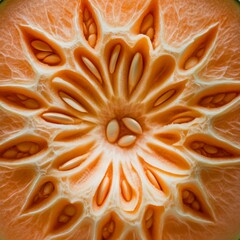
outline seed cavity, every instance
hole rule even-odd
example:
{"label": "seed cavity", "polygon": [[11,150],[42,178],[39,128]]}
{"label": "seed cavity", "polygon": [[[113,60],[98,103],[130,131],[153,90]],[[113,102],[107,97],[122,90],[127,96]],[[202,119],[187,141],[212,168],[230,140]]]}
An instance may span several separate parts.
{"label": "seed cavity", "polygon": [[156,101],[154,104],[154,107],[156,107],[163,104],[175,95],[176,91],[173,89],[171,89],[161,95]]}
{"label": "seed cavity", "polygon": [[138,53],[135,54],[133,58],[130,66],[128,79],[129,81],[128,88],[129,86],[129,93],[131,94],[133,90],[134,89],[141,78],[143,73],[143,68],[144,66],[142,54],[138,52]]}
{"label": "seed cavity", "polygon": [[128,129],[134,133],[138,134],[142,134],[142,128],[140,124],[134,119],[129,117],[126,117],[122,119],[122,120],[124,124]]}
{"label": "seed cavity", "polygon": [[229,152],[220,147],[219,147],[199,141],[195,141],[191,143],[190,147],[196,152],[201,155],[206,156],[204,157],[215,158],[222,158],[231,157],[234,155]]}
{"label": "seed cavity", "polygon": [[102,83],[102,79],[100,74],[97,68],[92,62],[93,61],[91,61],[87,58],[86,57],[82,57],[82,60],[87,68],[97,79],[100,83]]}
{"label": "seed cavity", "polygon": [[42,114],[43,119],[49,122],[59,124],[72,124],[76,123],[76,119],[75,119],[72,117],[68,115],[62,113],[52,112],[47,112]]}
{"label": "seed cavity", "polygon": [[116,66],[119,56],[121,49],[121,45],[119,44],[115,46],[111,54],[111,56],[109,66],[109,70],[111,74],[113,74],[116,68]]}
{"label": "seed cavity", "polygon": [[85,7],[83,13],[83,23],[82,21],[83,29],[83,33],[90,46],[93,48],[95,47],[97,41],[97,37],[98,33],[96,22],[95,22],[93,17],[88,8]]}
{"label": "seed cavity", "polygon": [[121,147],[128,147],[134,144],[136,140],[136,136],[134,135],[126,135],[122,137],[121,137],[118,142],[118,145]]}
{"label": "seed cavity", "polygon": [[237,97],[240,94],[237,92],[221,92],[223,93],[219,93],[211,95],[206,96],[202,98],[199,102],[199,103],[201,106],[211,108],[215,108],[223,106],[226,104],[230,103],[233,99]]}
{"label": "seed cavity", "polygon": [[122,194],[125,200],[129,202],[132,198],[132,191],[130,186],[128,182],[124,179],[125,180],[122,180],[121,184],[121,188]]}
{"label": "seed cavity", "polygon": [[97,205],[100,206],[102,205],[106,198],[110,189],[110,178],[107,176],[105,176],[100,185],[97,191]]}
{"label": "seed cavity", "polygon": [[103,239],[107,239],[111,238],[111,237],[113,234],[115,230],[115,222],[112,220],[110,220],[102,229],[102,235]]}
{"label": "seed cavity", "polygon": [[73,98],[64,92],[59,92],[60,99],[61,97],[63,101],[70,106],[76,110],[80,112],[84,112],[83,113],[87,112],[85,108],[83,108],[81,104]]}
{"label": "seed cavity", "polygon": [[26,141],[19,143],[11,147],[4,151],[1,155],[2,158],[9,159],[19,159],[23,158],[28,157],[37,153],[41,150],[41,149],[38,143],[33,142],[29,141]]}
{"label": "seed cavity", "polygon": [[52,66],[58,65],[61,61],[62,61],[60,56],[45,42],[41,40],[33,40],[31,43],[32,49],[33,47],[33,52],[38,60],[45,64]]}
{"label": "seed cavity", "polygon": [[154,37],[154,18],[152,14],[150,13],[146,15],[143,20],[140,28],[140,33],[143,34],[147,35],[150,39],[152,41]]}
{"label": "seed cavity", "polygon": [[214,25],[216,26],[213,26],[204,33],[201,35],[193,39],[192,43],[186,48],[182,55],[180,59],[180,67],[184,70],[190,70],[195,68],[199,66],[203,59],[209,52],[213,45],[217,35],[218,29],[218,25]]}
{"label": "seed cavity", "polygon": [[42,185],[37,193],[34,197],[33,200],[33,204],[37,204],[48,198],[52,195],[55,190],[55,186],[54,185],[51,181],[48,181],[46,182]]}

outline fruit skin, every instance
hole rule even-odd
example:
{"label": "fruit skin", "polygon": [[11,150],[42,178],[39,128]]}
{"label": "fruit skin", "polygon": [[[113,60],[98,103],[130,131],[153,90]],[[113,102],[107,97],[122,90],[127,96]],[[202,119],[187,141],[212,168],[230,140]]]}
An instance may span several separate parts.
{"label": "fruit skin", "polygon": [[[124,114],[124,109],[131,110],[132,117],[138,120],[141,128],[143,128],[143,134],[147,134],[148,128],[158,123],[161,127],[171,125],[175,128],[169,133],[157,133],[156,128],[154,134],[159,136],[160,141],[169,143],[166,149],[152,144],[151,148],[154,152],[152,156],[157,156],[158,162],[164,159],[171,164],[171,174],[180,175],[175,179],[184,179],[176,188],[168,189],[168,183],[162,174],[158,175],[158,171],[152,167],[151,169],[145,170],[148,174],[146,174],[145,181],[138,177],[139,169],[134,169],[118,168],[124,183],[122,190],[126,199],[122,199],[123,207],[117,208],[113,213],[108,215],[107,211],[101,214],[93,215],[81,211],[81,199],[77,218],[70,219],[69,223],[73,230],[69,235],[64,235],[61,239],[78,239],[79,235],[84,239],[91,239],[93,233],[97,231],[92,224],[92,220],[87,221],[82,224],[76,225],[81,216],[89,216],[95,221],[99,221],[98,235],[101,236],[101,230],[106,229],[103,234],[111,234],[113,226],[120,232],[125,228],[122,226],[132,226],[128,217],[122,213],[127,204],[130,200],[138,195],[148,196],[150,200],[154,194],[158,194],[157,189],[162,189],[164,193],[169,194],[170,198],[176,200],[169,200],[165,203],[172,207],[163,210],[161,203],[153,204],[149,201],[141,200],[142,211],[136,210],[139,214],[134,215],[136,219],[142,223],[140,228],[135,229],[135,233],[126,233],[126,240],[137,234],[139,238],[143,237],[138,233],[142,228],[147,238],[151,240],[151,232],[149,233],[148,229],[156,233],[161,223],[164,223],[162,234],[162,239],[188,239],[190,233],[190,238],[196,240],[205,235],[209,240],[220,239],[226,240],[233,239],[237,236],[239,231],[238,227],[239,223],[237,219],[239,214],[238,207],[240,198],[238,193],[239,185],[239,163],[239,140],[238,128],[239,116],[238,111],[233,111],[238,107],[237,102],[238,98],[235,98],[225,104],[219,111],[230,108],[231,112],[229,115],[227,111],[217,116],[212,123],[196,124],[198,119],[204,119],[205,113],[208,111],[207,117],[217,109],[206,108],[206,105],[201,105],[202,97],[211,93],[216,96],[220,93],[227,91],[239,91],[239,84],[234,83],[239,80],[239,61],[237,48],[239,48],[237,40],[239,37],[238,25],[239,21],[239,12],[233,3],[218,3],[218,9],[216,6],[217,1],[196,3],[190,0],[187,7],[182,1],[160,1],[162,2],[153,1],[153,5],[155,4],[161,8],[164,14],[166,27],[165,25],[164,40],[175,50],[189,41],[197,37],[201,33],[212,27],[218,31],[217,40],[217,44],[209,53],[210,60],[203,68],[199,68],[198,76],[204,80],[203,82],[213,84],[212,89],[198,95],[201,90],[205,90],[205,85],[200,82],[196,84],[192,81],[190,86],[182,83],[178,85],[170,86],[176,88],[176,95],[165,102],[165,107],[178,99],[182,92],[182,87],[197,96],[192,105],[202,108],[200,112],[182,108],[182,109],[177,106],[169,111],[152,119],[154,123],[149,125],[145,123],[144,118],[140,118],[139,110],[145,109],[138,106],[130,106],[125,102],[116,100],[118,106],[124,106],[118,110],[120,122]],[[67,161],[74,160],[74,167],[79,167],[84,162],[93,146],[88,138],[82,143],[75,150],[64,153],[58,150],[59,146],[58,143],[47,155],[46,147],[51,147],[55,140],[52,140],[53,133],[59,129],[68,129],[68,126],[57,126],[50,128],[50,121],[43,124],[42,111],[42,107],[46,111],[50,111],[51,115],[55,117],[55,124],[59,123],[60,119],[68,120],[66,123],[80,124],[71,106],[64,105],[68,111],[60,111],[62,118],[59,117],[59,106],[64,104],[59,97],[56,105],[50,109],[48,104],[49,98],[45,98],[49,88],[48,81],[52,76],[43,79],[39,78],[39,88],[31,88],[36,82],[35,74],[33,68],[33,61],[28,58],[25,50],[20,42],[19,29],[14,28],[23,20],[22,16],[29,18],[30,25],[39,26],[45,34],[50,32],[51,40],[55,39],[57,43],[68,42],[74,37],[79,34],[75,29],[72,19],[76,5],[72,2],[58,4],[57,9],[55,1],[50,1],[48,6],[38,5],[43,3],[25,1],[20,3],[12,1],[5,1],[6,4],[0,7],[2,22],[1,20],[0,27],[4,33],[4,39],[0,38],[5,44],[1,44],[0,48],[1,56],[5,56],[0,61],[2,65],[2,70],[0,74],[1,85],[4,89],[1,93],[1,117],[2,123],[1,128],[2,136],[0,136],[1,142],[0,152],[2,157],[9,149],[15,151],[18,146],[16,140],[26,142],[26,136],[21,132],[27,125],[32,134],[32,129],[42,133],[37,136],[39,146],[40,152],[30,152],[31,158],[21,156],[12,164],[12,157],[1,159],[0,170],[1,174],[0,179],[0,185],[3,193],[0,198],[1,206],[1,215],[0,228],[6,239],[44,239],[46,232],[55,235],[58,233],[64,233],[64,229],[61,224],[55,222],[62,207],[70,203],[67,201],[74,199],[78,204],[79,196],[87,197],[84,200],[86,206],[93,203],[89,199],[87,194],[77,194],[77,196],[71,196],[78,190],[74,188],[68,192],[69,186],[66,186],[60,182],[66,182],[66,175],[62,179],[59,172],[53,176],[48,171],[46,176],[46,169],[56,169]],[[133,26],[132,31],[128,24],[132,23],[132,19],[136,19],[136,25],[141,22],[137,19],[143,19],[145,13],[148,9],[143,2],[138,1],[138,4],[131,2],[129,8],[119,11],[119,18],[111,17],[111,11],[106,9],[121,6],[116,0],[116,5],[112,4],[108,8],[104,5],[104,1],[93,2],[88,6],[91,10],[91,4],[102,11],[100,11],[106,22],[115,28],[119,26],[129,26],[126,31],[121,33],[127,40],[121,42],[122,46],[126,46],[131,45],[128,48],[129,52],[135,53],[143,49],[140,54],[144,57],[145,62],[147,58],[152,60],[152,55],[156,58],[158,54],[154,55],[153,53],[158,47],[163,46],[159,36],[159,29],[155,30],[156,35],[154,37],[149,37],[151,41],[147,40],[147,34],[139,47],[130,36],[136,36],[138,27]],[[215,127],[215,131],[222,137],[216,137],[215,132],[213,135],[201,127],[197,132],[203,133],[205,130],[206,135],[200,135],[192,136],[193,140],[197,140],[201,142],[200,147],[195,149],[191,149],[191,142],[186,142],[183,148],[177,149],[173,151],[167,151],[171,145],[177,145],[180,134],[173,130],[177,128],[181,128],[181,136],[186,137],[185,133],[188,131],[189,127],[187,119],[189,120],[189,114],[195,125]],[[183,205],[183,212],[200,219],[200,225],[198,220],[194,221],[190,218],[185,217],[183,222],[181,214],[177,213],[174,209],[180,210],[182,202],[180,198],[181,194],[180,188],[185,188],[192,191],[194,195],[194,199],[198,200],[200,204],[205,206],[204,218],[201,214],[194,213],[188,208],[192,206],[188,204]],[[93,182],[98,178],[98,182],[96,186],[97,191],[103,192],[104,199],[98,205],[103,204],[109,196],[112,190],[111,185],[112,179],[115,173],[111,164],[107,169],[98,170],[97,175]],[[33,110],[28,108],[28,105],[24,104],[24,100],[14,95],[10,88],[6,91],[6,85],[14,85],[18,89],[22,95],[26,93],[29,98],[42,102]],[[97,44],[87,41],[90,45],[87,49],[95,48],[95,50],[90,50],[91,54],[84,52],[90,60],[97,69],[101,69],[103,60],[97,56],[91,55],[94,51],[99,52],[103,48],[103,44]],[[182,156],[185,148],[190,150],[188,154],[194,157],[198,164],[196,164],[193,172],[186,178],[180,174],[180,170],[184,170],[188,171],[189,165]],[[89,168],[81,172],[71,179],[74,185],[85,181],[88,175],[91,177],[90,170],[95,168],[95,161]],[[117,161],[121,162],[125,152],[138,145],[142,134],[134,136],[138,139],[130,148],[122,149],[117,146],[117,151],[113,151],[113,156],[122,156]],[[53,194],[47,194],[47,199],[45,194],[41,190],[45,182],[50,180],[53,182],[56,190]],[[57,137],[65,142],[63,147],[71,149],[75,143],[69,143],[71,131]],[[151,196],[140,193],[138,186],[139,182],[144,182],[149,189],[150,187]],[[153,220],[148,221],[149,219],[144,220],[145,208],[149,207],[154,209]],[[220,156],[228,156],[227,160],[222,161],[216,158],[216,151],[208,152],[206,146],[211,146],[213,150],[218,149],[217,153],[220,152]],[[79,60],[80,68],[86,70],[93,80],[94,78],[94,72],[91,66],[88,68]],[[169,58],[163,58],[168,61],[168,65],[172,64],[174,70],[179,66],[185,66],[180,64],[175,66],[173,62],[177,61],[174,55],[170,54]],[[91,109],[90,105],[79,96],[75,94],[76,102],[80,102],[87,110]],[[230,12],[226,21],[221,22],[220,26],[216,27],[211,24],[217,19],[223,19],[228,11]],[[96,109],[102,97],[98,95],[100,91],[96,92],[91,91],[89,95],[93,95],[97,100],[94,104]],[[132,134],[128,128],[121,123],[121,129],[120,133],[122,138],[126,134]],[[183,9],[183,13],[179,13],[179,20],[171,7],[174,3],[177,9]],[[61,56],[62,47],[57,47],[53,44],[54,54]],[[35,201],[40,204],[33,207],[31,200],[40,195],[41,201]],[[81,136],[88,132],[87,128],[92,129],[90,125],[81,128]],[[189,13],[200,18],[195,21],[185,21],[190,18]],[[41,16],[45,16],[46,7],[48,12],[48,25]],[[106,143],[105,151],[112,151],[112,144]],[[65,194],[67,199],[61,199],[61,201],[56,201],[58,195]],[[170,90],[162,88],[161,93],[158,97],[163,96]],[[104,29],[98,28],[99,38],[103,37]],[[226,71],[223,72],[219,70],[224,62],[227,67]],[[210,224],[201,222],[206,216],[210,218]],[[30,94],[25,88],[25,83],[29,83],[29,87],[32,91]],[[162,163],[160,169],[166,171],[170,169]],[[184,75],[183,82],[185,79],[185,70],[192,70],[182,68],[180,73]],[[165,219],[157,219],[156,216],[161,216],[166,212]],[[11,93],[9,99],[5,99],[5,92]],[[103,186],[108,191],[103,191],[103,187],[97,188],[101,182],[106,183],[99,186]],[[137,86],[138,82],[138,78],[131,78],[136,80],[132,86]],[[106,39],[102,41],[107,43],[111,37],[111,33]],[[94,138],[98,140],[99,132],[93,134]],[[82,153],[81,158],[76,159],[76,153]],[[197,14],[206,8],[202,17]],[[62,22],[59,15],[68,17]],[[95,12],[94,20],[99,22],[98,16]],[[19,232],[23,233],[23,229],[27,236],[19,236]],[[193,22],[193,25],[186,26],[185,22]],[[54,162],[50,168],[46,161]],[[69,75],[74,79],[79,73]],[[29,114],[32,116],[30,121],[25,116]],[[106,119],[104,117],[99,125],[104,124]],[[47,138],[49,145],[42,144]],[[157,197],[158,200],[165,198],[162,195]],[[26,9],[32,9],[29,12],[27,16]],[[174,164],[181,169],[174,169]],[[102,206],[95,206],[98,211]],[[131,64],[129,63],[124,65],[128,68]],[[131,191],[130,197],[125,193]],[[68,94],[74,94],[74,91],[69,91]],[[211,221],[215,213],[213,225]],[[30,56],[34,56],[32,52],[29,51]],[[53,91],[48,95],[53,97]],[[54,156],[55,150],[59,156]],[[34,214],[24,214],[28,211]],[[52,213],[48,210],[51,205]],[[176,30],[177,20],[179,28]],[[88,83],[81,83],[86,87]],[[227,84],[218,84],[221,81]],[[43,92],[46,94],[34,95]],[[213,105],[214,108],[218,107],[220,105]],[[22,134],[18,140],[19,135],[15,132]],[[121,214],[126,217],[119,218]],[[192,53],[191,48],[187,53]],[[169,185],[174,186],[174,181]],[[85,41],[82,35],[81,41]],[[99,75],[104,74],[100,70]],[[228,119],[228,125],[224,119]],[[36,159],[42,159],[38,163]],[[46,225],[46,219],[50,220]],[[143,167],[149,168],[148,164]],[[149,50],[151,54],[146,54]],[[92,113],[96,110],[92,108]],[[76,139],[75,134],[72,139]],[[119,150],[122,154],[117,154]],[[137,182],[132,182],[134,178]],[[89,208],[94,208],[91,204]],[[119,239],[115,234],[115,239]],[[71,61],[68,65],[72,66]],[[147,71],[152,70],[148,67]],[[61,14],[57,11],[59,8]],[[170,73],[173,70],[168,69]],[[63,81],[64,84],[69,81]],[[82,112],[79,116],[82,118]],[[114,202],[117,202],[114,196]],[[166,77],[165,82],[169,79]],[[216,15],[212,13],[216,11]],[[134,176],[132,180],[130,176]],[[33,17],[36,13],[36,18]],[[141,97],[145,96],[142,93]],[[62,191],[61,194],[57,191]],[[87,153],[84,152],[86,148]],[[113,222],[117,224],[110,224]],[[145,98],[144,101],[148,102]],[[106,110],[103,115],[105,116]],[[180,155],[176,154],[177,151]],[[177,165],[175,160],[177,159]],[[54,177],[50,179],[48,177]],[[61,89],[66,90],[67,88]]]}

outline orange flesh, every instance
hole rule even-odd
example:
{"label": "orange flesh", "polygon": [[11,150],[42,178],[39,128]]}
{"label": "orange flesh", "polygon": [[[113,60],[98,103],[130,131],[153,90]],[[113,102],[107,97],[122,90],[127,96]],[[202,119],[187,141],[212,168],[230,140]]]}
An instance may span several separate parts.
{"label": "orange flesh", "polygon": [[239,58],[240,46],[240,6],[236,1],[178,0],[141,1],[137,0],[111,1],[75,1],[51,0],[46,3],[34,0],[13,1],[5,0],[0,5],[0,188],[0,239],[7,240],[61,240],[90,240],[94,239],[155,240],[237,240],[240,236],[240,191],[240,62]]}

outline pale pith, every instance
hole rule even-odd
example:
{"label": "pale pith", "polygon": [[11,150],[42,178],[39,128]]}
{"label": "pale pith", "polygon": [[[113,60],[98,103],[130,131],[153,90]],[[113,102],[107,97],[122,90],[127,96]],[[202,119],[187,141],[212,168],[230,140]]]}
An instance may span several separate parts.
{"label": "pale pith", "polygon": [[[36,81],[36,92],[13,86],[0,88],[0,100],[7,111],[35,117],[29,119],[33,137],[28,137],[26,132],[19,136],[13,135],[4,140],[0,148],[1,163],[16,166],[38,163],[42,171],[46,171],[46,180],[42,180],[42,175],[31,184],[21,213],[24,218],[33,215],[37,217],[40,212],[54,210],[44,233],[47,239],[56,239],[67,236],[85,224],[92,226],[94,234],[84,239],[128,239],[127,234],[132,232],[132,239],[165,239],[163,228],[168,215],[178,209],[175,214],[183,220],[189,219],[202,226],[217,222],[213,204],[202,188],[200,179],[193,177],[193,169],[205,166],[235,166],[239,161],[239,148],[222,138],[218,138],[213,134],[209,123],[214,115],[238,107],[240,88],[238,84],[232,86],[230,80],[225,81],[226,86],[193,85],[199,80],[194,77],[206,64],[216,45],[218,29],[217,22],[208,26],[197,34],[195,44],[190,43],[182,47],[182,50],[158,48],[159,22],[155,21],[159,13],[152,8],[144,8],[141,16],[135,23],[137,31],[126,30],[132,37],[132,43],[128,43],[126,35],[120,32],[116,37],[114,28],[106,29],[98,12],[88,4],[83,4],[75,21],[81,31],[79,39],[62,47],[62,42],[49,36],[43,30],[44,40],[38,34],[32,39],[22,31],[21,40],[28,51],[30,62],[38,74],[48,76],[46,81]],[[35,36],[34,26],[28,26],[32,35]],[[170,66],[163,66],[166,58]]]}

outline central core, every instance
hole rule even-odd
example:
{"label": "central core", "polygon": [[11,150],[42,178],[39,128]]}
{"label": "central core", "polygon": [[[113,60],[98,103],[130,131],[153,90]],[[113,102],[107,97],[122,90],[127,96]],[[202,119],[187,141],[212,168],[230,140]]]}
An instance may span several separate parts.
{"label": "central core", "polygon": [[142,128],[140,124],[136,119],[129,117],[123,117],[125,118],[117,119],[115,118],[111,120],[107,123],[106,130],[106,137],[109,143],[117,143],[118,146],[123,147],[128,147],[132,146],[135,142],[137,138],[138,135],[142,134]]}

